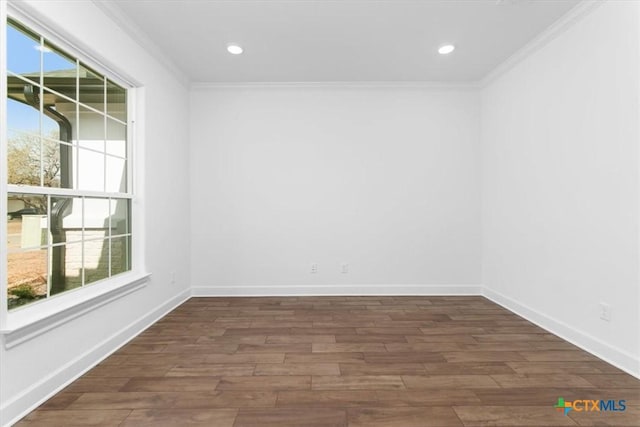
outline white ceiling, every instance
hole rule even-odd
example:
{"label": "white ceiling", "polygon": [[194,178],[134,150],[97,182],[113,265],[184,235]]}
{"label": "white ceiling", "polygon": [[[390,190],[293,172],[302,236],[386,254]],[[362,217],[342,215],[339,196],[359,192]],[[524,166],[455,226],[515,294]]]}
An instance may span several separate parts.
{"label": "white ceiling", "polygon": [[[477,82],[581,1],[574,0],[234,0],[117,0],[117,6],[127,19],[141,30],[194,82],[382,82],[386,81],[409,82],[431,81],[446,82]],[[445,43],[453,43],[458,47],[453,54],[446,56],[437,55],[436,48]],[[226,52],[226,45],[231,42],[239,43],[245,50],[244,55],[234,56]]]}

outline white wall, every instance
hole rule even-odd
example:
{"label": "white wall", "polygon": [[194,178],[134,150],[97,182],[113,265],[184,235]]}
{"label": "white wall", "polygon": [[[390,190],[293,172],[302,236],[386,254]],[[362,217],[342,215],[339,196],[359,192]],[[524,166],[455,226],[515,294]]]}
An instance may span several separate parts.
{"label": "white wall", "polygon": [[[415,87],[228,87],[194,86],[191,92],[191,158],[192,224],[191,232],[192,282],[198,294],[395,293],[448,292],[469,291],[471,287],[458,289],[451,285],[478,285],[480,281],[479,146],[479,98],[476,90]],[[349,274],[340,273],[340,263],[349,263]],[[309,274],[312,262],[319,265],[318,274]]]}
{"label": "white wall", "polygon": [[[640,375],[639,260],[639,110],[640,54],[638,20],[640,2],[603,2],[563,33],[490,84],[482,91],[483,209],[483,281],[491,297],[522,313],[597,354],[636,374]],[[613,309],[610,323],[599,319],[599,302],[608,303]]]}
{"label": "white wall", "polygon": [[[188,92],[183,83],[131,39],[91,2],[45,2],[33,0],[24,2],[34,17],[42,19],[63,33],[72,35],[71,40],[94,52],[116,68],[120,68],[144,87],[145,104],[144,125],[138,129],[138,138],[145,136],[145,156],[139,160],[144,163],[145,199],[146,214],[143,221],[137,225],[146,231],[146,269],[154,275],[146,287],[69,322],[31,340],[8,349],[0,345],[0,390],[1,426],[9,422],[123,343],[126,339],[145,327],[159,315],[186,297],[189,284],[189,215],[188,166]],[[170,284],[170,271],[176,271],[177,284]]]}

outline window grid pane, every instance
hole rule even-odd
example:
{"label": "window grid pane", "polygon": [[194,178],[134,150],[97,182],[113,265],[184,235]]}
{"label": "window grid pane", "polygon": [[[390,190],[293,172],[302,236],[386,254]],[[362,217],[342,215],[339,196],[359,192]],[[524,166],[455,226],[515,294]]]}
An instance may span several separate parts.
{"label": "window grid pane", "polygon": [[7,290],[10,309],[100,281],[131,270],[131,206],[128,188],[129,175],[127,129],[127,89],[110,80],[98,71],[21,24],[9,19],[7,27],[7,121],[6,125],[8,162],[8,212],[14,216],[7,220],[8,274]]}

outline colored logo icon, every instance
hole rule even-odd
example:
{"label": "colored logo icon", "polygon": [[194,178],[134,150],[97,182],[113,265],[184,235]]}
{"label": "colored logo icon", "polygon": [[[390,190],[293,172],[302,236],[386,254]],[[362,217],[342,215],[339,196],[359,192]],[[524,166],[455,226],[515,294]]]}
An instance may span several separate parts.
{"label": "colored logo icon", "polygon": [[564,415],[567,415],[569,411],[570,411],[574,408],[572,408],[572,403],[570,402],[565,402],[564,398],[560,397],[559,397],[556,404],[554,406],[558,412],[559,411],[564,412]]}

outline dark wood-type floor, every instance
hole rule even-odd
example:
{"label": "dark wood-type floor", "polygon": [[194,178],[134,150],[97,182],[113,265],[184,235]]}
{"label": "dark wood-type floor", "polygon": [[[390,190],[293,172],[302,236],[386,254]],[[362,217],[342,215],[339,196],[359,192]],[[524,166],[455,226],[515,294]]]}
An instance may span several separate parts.
{"label": "dark wood-type floor", "polygon": [[[294,297],[286,298],[192,298],[22,420],[18,425],[68,426],[81,425],[160,426],[354,426],[552,426],[597,425],[640,426],[640,381],[481,297]],[[627,400],[626,412],[571,412],[566,416],[553,408],[559,396],[567,400],[584,399]]]}

